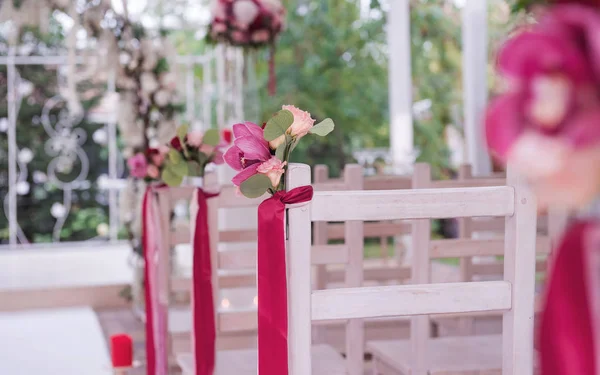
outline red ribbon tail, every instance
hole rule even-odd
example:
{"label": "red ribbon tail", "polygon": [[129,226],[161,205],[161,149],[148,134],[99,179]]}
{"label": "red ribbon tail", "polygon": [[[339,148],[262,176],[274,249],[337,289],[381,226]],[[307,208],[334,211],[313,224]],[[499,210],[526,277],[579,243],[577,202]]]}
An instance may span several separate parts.
{"label": "red ribbon tail", "polygon": [[215,367],[215,342],[216,338],[215,311],[213,295],[212,276],[211,255],[208,222],[207,198],[211,197],[206,195],[202,189],[198,189],[197,193],[198,209],[196,220],[193,248],[193,310],[194,350],[196,375],[212,375]]}
{"label": "red ribbon tail", "polygon": [[150,261],[148,256],[150,243],[151,242],[149,238],[150,234],[147,225],[146,219],[149,214],[149,205],[151,204],[152,194],[151,188],[149,186],[145,192],[143,199],[142,212],[142,245],[145,265],[144,268],[144,290],[145,302],[146,324],[145,323],[146,338],[147,375],[156,375],[156,355],[154,333],[153,329],[154,321],[152,310],[152,300],[150,282]]}
{"label": "red ribbon tail", "polygon": [[278,192],[272,197],[262,202],[258,209],[258,256],[257,260],[258,304],[258,375],[288,375],[288,333],[287,272],[285,250],[285,205],[289,204],[306,202],[312,199],[313,190],[311,186],[303,186],[287,192]]}
{"label": "red ribbon tail", "polygon": [[590,302],[588,275],[591,270],[586,266],[590,253],[598,253],[598,249],[588,247],[585,240],[593,226],[598,225],[587,222],[580,222],[572,226],[564,236],[560,245],[556,250],[557,254],[547,283],[546,298],[539,335],[539,341],[541,374],[549,375],[597,374],[595,354],[594,326],[592,308]]}

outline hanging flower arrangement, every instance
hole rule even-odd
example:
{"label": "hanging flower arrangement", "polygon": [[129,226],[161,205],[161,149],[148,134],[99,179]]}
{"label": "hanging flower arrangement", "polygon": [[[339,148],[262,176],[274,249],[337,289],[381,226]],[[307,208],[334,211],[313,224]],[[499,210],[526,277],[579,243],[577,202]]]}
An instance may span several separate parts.
{"label": "hanging flower arrangement", "polygon": [[207,40],[211,43],[222,43],[238,47],[253,48],[271,47],[271,54],[269,64],[269,91],[272,96],[275,92],[274,49],[275,42],[285,25],[285,9],[279,0],[214,0],[212,7],[212,17],[207,36]]}
{"label": "hanging flower arrangement", "polygon": [[209,29],[208,37],[211,42],[226,43],[234,46],[260,48],[272,44],[282,30],[284,25],[285,9],[278,0],[216,0],[213,5],[212,13],[212,19]]}

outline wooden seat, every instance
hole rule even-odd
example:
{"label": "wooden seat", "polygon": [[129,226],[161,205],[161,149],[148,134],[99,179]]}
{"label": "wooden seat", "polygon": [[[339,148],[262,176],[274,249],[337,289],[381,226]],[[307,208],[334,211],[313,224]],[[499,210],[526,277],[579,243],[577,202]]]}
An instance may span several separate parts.
{"label": "wooden seat", "polygon": [[[502,362],[502,335],[490,335],[488,336],[472,336],[463,338],[459,341],[451,337],[429,339],[427,343],[428,375],[444,375],[501,374]],[[410,374],[411,352],[411,340],[397,340],[395,341],[372,341],[367,344],[367,350],[374,354],[374,374],[405,375]]]}
{"label": "wooden seat", "polygon": [[[242,375],[257,374],[257,350],[247,349],[249,350],[240,350],[220,351],[217,353],[216,364],[214,375]],[[325,375],[346,375],[347,373],[344,358],[335,350],[329,346],[325,345],[316,345],[312,347],[311,354],[314,360],[312,374]],[[183,375],[194,375],[193,359],[191,354],[183,354],[178,357],[178,362],[182,370]]]}

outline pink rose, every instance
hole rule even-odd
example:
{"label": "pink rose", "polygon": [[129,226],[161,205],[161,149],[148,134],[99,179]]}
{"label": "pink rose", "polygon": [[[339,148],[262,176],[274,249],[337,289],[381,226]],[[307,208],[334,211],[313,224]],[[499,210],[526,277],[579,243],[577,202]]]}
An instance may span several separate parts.
{"label": "pink rose", "polygon": [[193,147],[199,148],[202,144],[203,138],[203,133],[202,131],[194,130],[187,134],[186,143]]}
{"label": "pink rose", "polygon": [[160,175],[160,171],[159,171],[158,167],[152,164],[149,164],[147,167],[146,173],[150,178],[154,179],[158,179]]}
{"label": "pink rose", "polygon": [[131,176],[138,178],[144,178],[146,175],[146,171],[148,163],[144,154],[142,153],[137,153],[137,154],[128,159],[127,163]]}
{"label": "pink rose", "polygon": [[290,111],[293,115],[294,121],[290,127],[287,132],[298,139],[302,137],[308,133],[314,124],[315,120],[311,118],[310,113],[299,109],[292,105],[284,105],[281,109]]}
{"label": "pink rose", "polygon": [[268,41],[270,37],[270,34],[268,30],[263,29],[257,31],[252,34],[251,38],[253,42],[261,43],[264,42]]}
{"label": "pink rose", "polygon": [[266,175],[270,180],[273,187],[277,187],[279,185],[281,177],[285,171],[284,168],[287,162],[283,162],[273,155],[268,161],[264,162],[258,166],[257,171],[258,173]]}

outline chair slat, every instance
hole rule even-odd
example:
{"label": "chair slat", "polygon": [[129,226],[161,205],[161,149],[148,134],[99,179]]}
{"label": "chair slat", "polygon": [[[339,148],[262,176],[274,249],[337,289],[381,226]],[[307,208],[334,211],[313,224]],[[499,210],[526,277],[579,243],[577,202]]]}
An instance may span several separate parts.
{"label": "chair slat", "polygon": [[254,207],[258,206],[266,197],[266,195],[258,198],[252,199],[247,198],[242,195],[238,193],[236,188],[232,186],[227,186],[222,188],[219,197],[219,208],[233,208]]}
{"label": "chair slat", "polygon": [[312,221],[382,220],[405,219],[431,219],[488,216],[511,216],[514,212],[514,188],[506,186],[496,187],[445,189],[441,193],[440,189],[422,189],[415,191],[357,191],[317,192],[313,198],[311,209]]}
{"label": "chair slat", "polygon": [[312,247],[311,260],[312,264],[315,265],[340,264],[344,264],[348,262],[348,246],[344,244],[345,245],[317,245]]}
{"label": "chair slat", "polygon": [[495,281],[491,282],[478,282],[412,285],[333,289],[312,292],[312,317],[313,321],[330,320],[341,320],[357,318],[384,317],[450,313],[458,313],[492,311],[505,311],[511,309],[511,283],[504,281]]}

